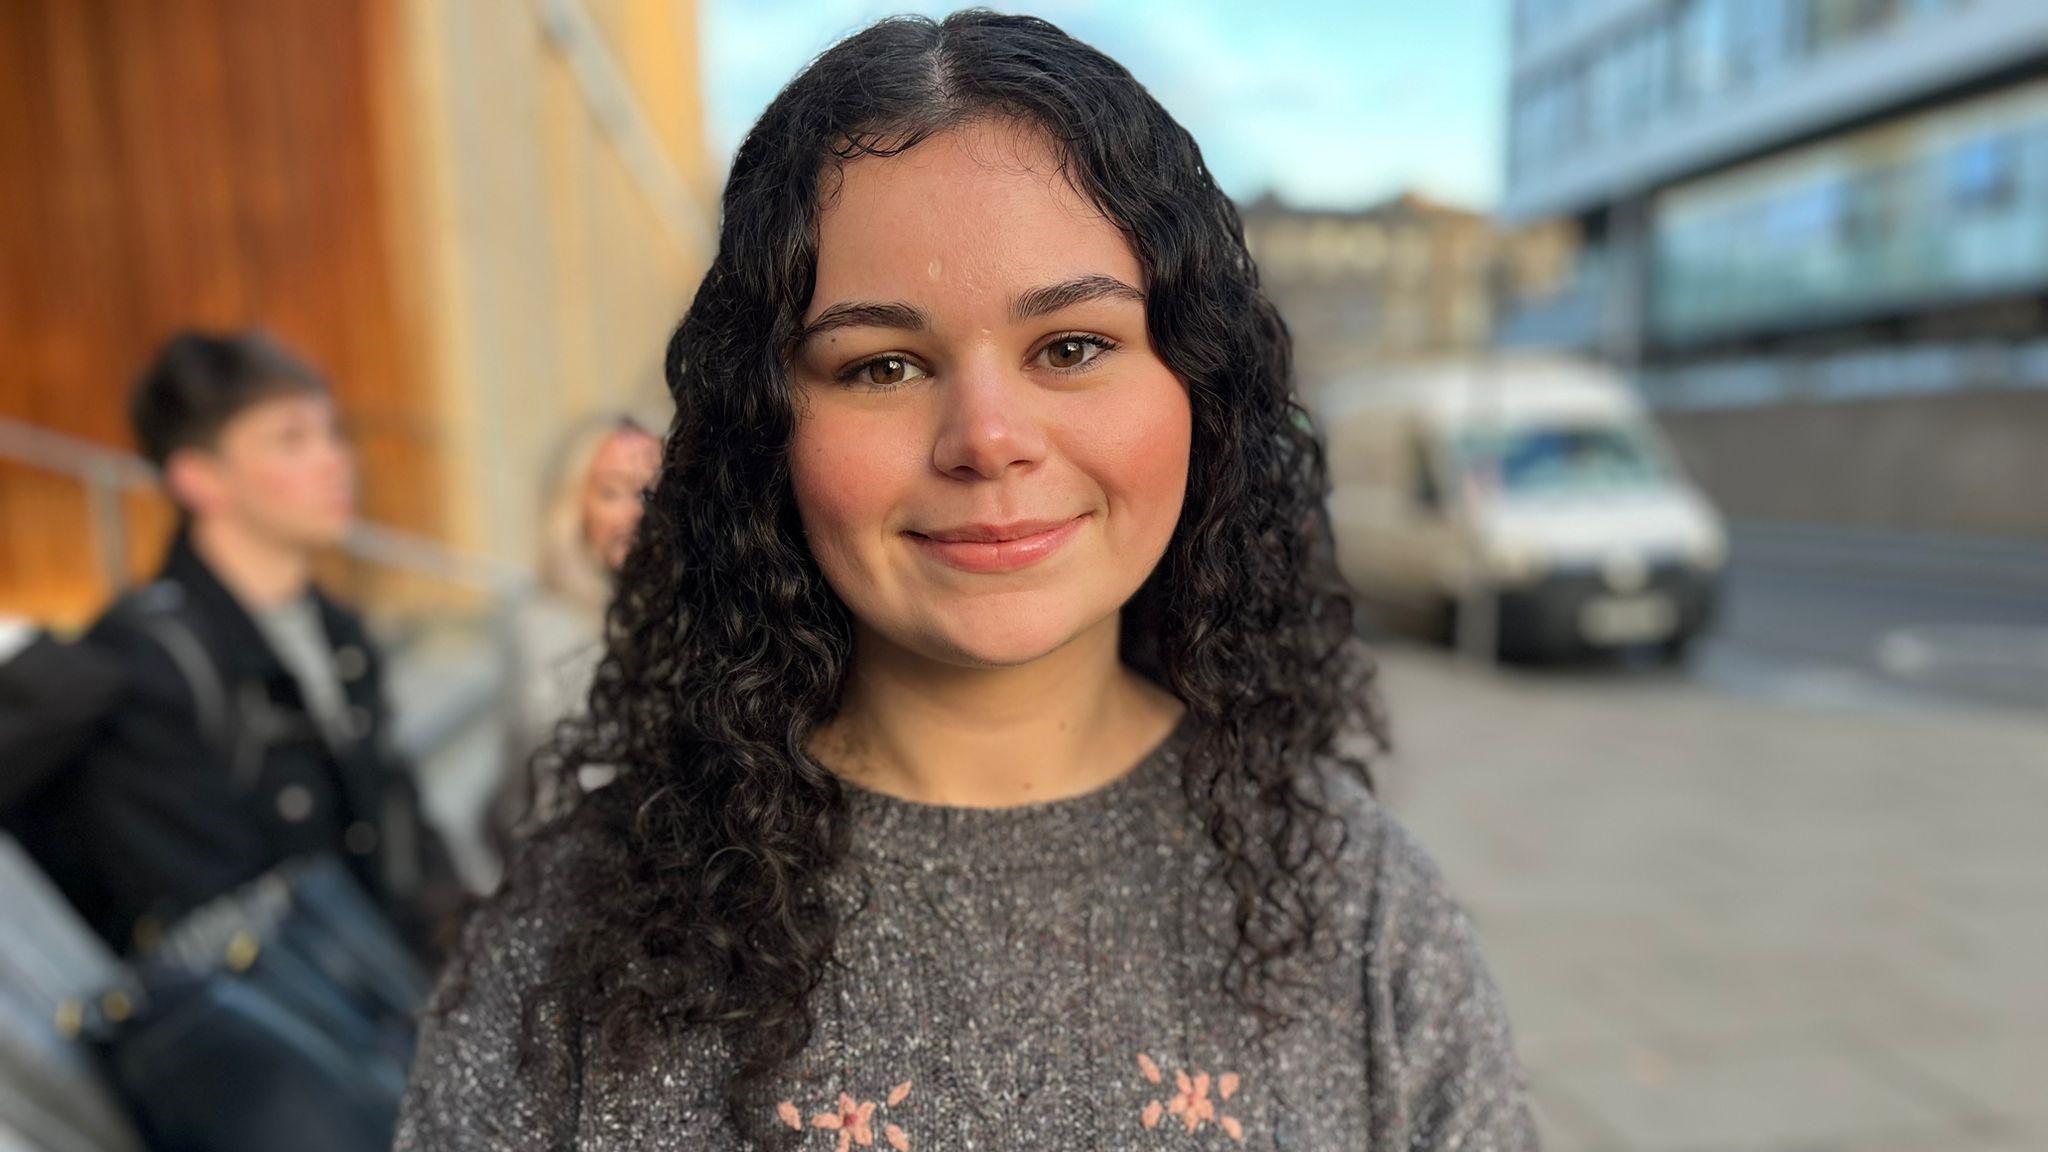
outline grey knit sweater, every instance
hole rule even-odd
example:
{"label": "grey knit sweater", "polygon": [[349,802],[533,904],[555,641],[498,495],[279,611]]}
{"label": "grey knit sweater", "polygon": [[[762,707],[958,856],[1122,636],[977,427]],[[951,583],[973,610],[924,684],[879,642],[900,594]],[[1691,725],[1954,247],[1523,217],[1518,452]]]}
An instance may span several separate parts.
{"label": "grey knit sweater", "polygon": [[[1350,831],[1323,945],[1308,963],[1315,1012],[1265,1043],[1218,982],[1236,935],[1221,880],[1202,881],[1214,850],[1182,794],[1179,769],[1193,723],[1187,720],[1127,775],[1090,794],[1001,810],[926,805],[852,787],[855,850],[834,881],[845,910],[838,957],[811,1003],[819,1028],[785,1074],[767,1121],[797,1132],[801,1149],[1066,1149],[1525,1150],[1537,1143],[1500,998],[1481,962],[1470,926],[1418,844],[1357,784],[1329,774],[1329,795]],[[397,1140],[398,1152],[569,1149],[609,1152],[743,1148],[721,1111],[722,1040],[686,1034],[652,1063],[627,1068],[578,1046],[567,1092],[539,1092],[515,1070],[521,992],[538,974],[548,940],[574,922],[574,910],[543,901],[523,912],[485,914],[468,929],[476,967],[453,1009],[425,1023]],[[547,1097],[578,1100],[571,1109],[543,1107]]]}

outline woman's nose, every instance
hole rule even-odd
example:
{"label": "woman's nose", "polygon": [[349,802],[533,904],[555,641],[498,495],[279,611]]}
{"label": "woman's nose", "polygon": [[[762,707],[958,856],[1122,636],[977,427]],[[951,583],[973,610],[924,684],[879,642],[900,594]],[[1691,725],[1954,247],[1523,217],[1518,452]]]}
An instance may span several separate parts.
{"label": "woman's nose", "polygon": [[1020,369],[1003,367],[992,361],[961,367],[941,388],[942,415],[932,459],[938,470],[960,479],[997,478],[1014,466],[1029,467],[1045,457],[1046,439],[1037,408],[1035,388]]}

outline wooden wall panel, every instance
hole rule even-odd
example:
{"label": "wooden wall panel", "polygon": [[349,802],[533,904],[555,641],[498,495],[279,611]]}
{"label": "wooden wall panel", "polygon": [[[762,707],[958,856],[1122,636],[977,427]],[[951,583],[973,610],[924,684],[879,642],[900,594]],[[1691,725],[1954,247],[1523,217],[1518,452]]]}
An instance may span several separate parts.
{"label": "wooden wall panel", "polygon": [[[387,146],[393,100],[380,87],[393,72],[390,0],[0,0],[0,234],[0,414],[103,443],[126,448],[125,400],[130,381],[160,340],[180,327],[265,326],[330,375],[357,439],[365,475],[365,512],[380,521],[438,536],[435,412],[420,366],[419,318],[400,314],[398,285],[411,272],[391,242],[389,195],[405,181],[384,168],[400,152]],[[74,601],[94,571],[77,501],[7,469],[0,472],[0,610]]]}

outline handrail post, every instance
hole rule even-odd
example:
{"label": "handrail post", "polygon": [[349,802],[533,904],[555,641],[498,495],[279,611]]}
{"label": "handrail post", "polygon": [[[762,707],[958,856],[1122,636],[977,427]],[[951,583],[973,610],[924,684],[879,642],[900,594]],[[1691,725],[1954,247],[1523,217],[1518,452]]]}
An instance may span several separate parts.
{"label": "handrail post", "polygon": [[95,555],[112,595],[120,593],[129,584],[125,509],[122,498],[123,480],[118,464],[106,459],[95,459],[87,469],[86,482]]}

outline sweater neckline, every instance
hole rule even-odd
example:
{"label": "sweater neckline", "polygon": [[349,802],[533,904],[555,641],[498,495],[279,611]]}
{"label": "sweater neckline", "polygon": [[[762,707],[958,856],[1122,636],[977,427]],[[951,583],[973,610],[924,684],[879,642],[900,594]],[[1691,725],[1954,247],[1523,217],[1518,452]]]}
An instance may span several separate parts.
{"label": "sweater neckline", "polygon": [[1176,818],[1175,801],[1182,796],[1180,764],[1197,728],[1191,711],[1184,711],[1170,732],[1123,774],[1086,793],[1014,806],[986,807],[926,803],[886,794],[841,778],[853,827],[853,856],[936,870],[985,871],[1087,865],[1135,850]]}

